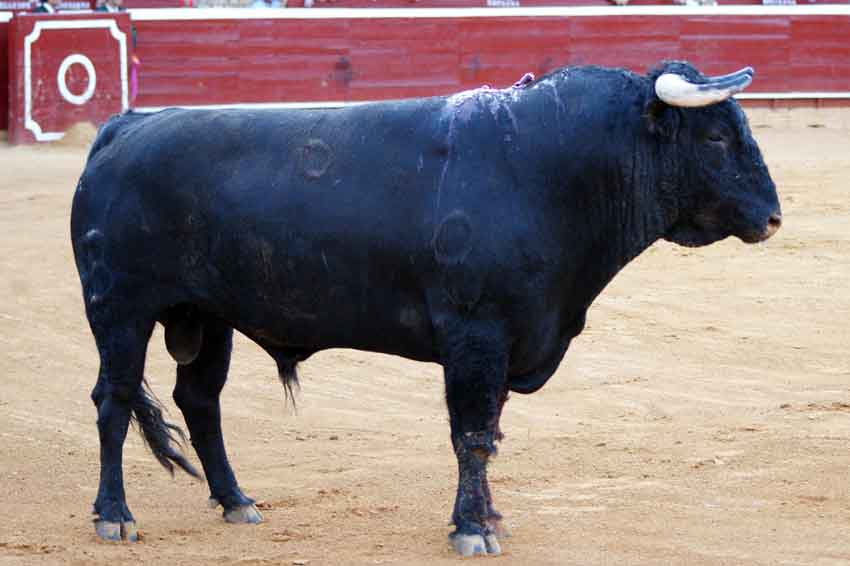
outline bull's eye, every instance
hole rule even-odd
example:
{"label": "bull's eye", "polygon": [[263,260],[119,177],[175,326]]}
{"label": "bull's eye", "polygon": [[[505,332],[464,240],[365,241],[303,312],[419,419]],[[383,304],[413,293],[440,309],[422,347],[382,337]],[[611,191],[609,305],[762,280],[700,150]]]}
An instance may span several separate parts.
{"label": "bull's eye", "polygon": [[728,138],[718,131],[714,131],[707,134],[705,138],[705,145],[710,151],[715,152],[726,153],[728,146]]}

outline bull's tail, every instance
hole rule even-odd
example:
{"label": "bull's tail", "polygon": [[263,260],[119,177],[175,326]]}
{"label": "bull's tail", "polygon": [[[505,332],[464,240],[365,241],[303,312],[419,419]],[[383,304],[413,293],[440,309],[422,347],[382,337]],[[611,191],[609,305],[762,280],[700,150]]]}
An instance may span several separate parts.
{"label": "bull's tail", "polygon": [[201,475],[179,450],[175,449],[175,445],[185,445],[186,436],[179,427],[165,421],[161,404],[149,388],[147,382],[143,380],[142,385],[131,406],[133,420],[137,425],[146,444],[158,461],[173,475],[176,465],[190,475],[200,479]]}

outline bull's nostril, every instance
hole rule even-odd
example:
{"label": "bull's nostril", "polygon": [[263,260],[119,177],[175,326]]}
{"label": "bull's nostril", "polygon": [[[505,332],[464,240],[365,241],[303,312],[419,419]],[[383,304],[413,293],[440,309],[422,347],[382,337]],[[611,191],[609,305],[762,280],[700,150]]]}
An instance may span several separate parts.
{"label": "bull's nostril", "polygon": [[775,212],[769,216],[768,220],[767,225],[764,230],[759,239],[761,242],[771,237],[779,230],[782,223],[782,217],[781,213]]}

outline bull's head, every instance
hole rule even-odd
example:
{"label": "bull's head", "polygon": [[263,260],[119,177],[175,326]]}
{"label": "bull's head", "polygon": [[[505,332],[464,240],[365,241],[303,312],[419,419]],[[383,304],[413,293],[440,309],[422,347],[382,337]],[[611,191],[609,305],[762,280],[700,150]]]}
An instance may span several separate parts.
{"label": "bull's head", "polygon": [[730,236],[735,236],[748,243],[760,242],[772,236],[780,228],[782,216],[775,187],[741,108],[731,96],[748,86],[752,80],[753,70],[749,67],[732,74],[718,77],[705,77],[687,63],[671,62],[653,72],[655,95],[646,110],[651,131],[664,139],[666,147],[674,154],[665,158],[666,166],[667,191],[675,193],[665,195],[674,205],[670,220],[672,225],[664,236],[667,240],[686,246],[706,245]]}

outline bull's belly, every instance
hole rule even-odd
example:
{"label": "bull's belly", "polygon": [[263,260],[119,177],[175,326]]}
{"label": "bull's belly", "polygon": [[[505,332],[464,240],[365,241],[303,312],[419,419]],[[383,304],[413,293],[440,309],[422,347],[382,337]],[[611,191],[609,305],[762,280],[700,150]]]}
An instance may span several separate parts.
{"label": "bull's belly", "polygon": [[431,322],[425,303],[417,300],[414,293],[403,293],[387,289],[356,289],[306,287],[274,292],[268,290],[245,287],[238,296],[222,296],[203,305],[204,309],[212,312],[252,339],[266,346],[307,351],[316,351],[331,348],[348,348],[397,355],[420,361],[436,361],[437,355]]}

